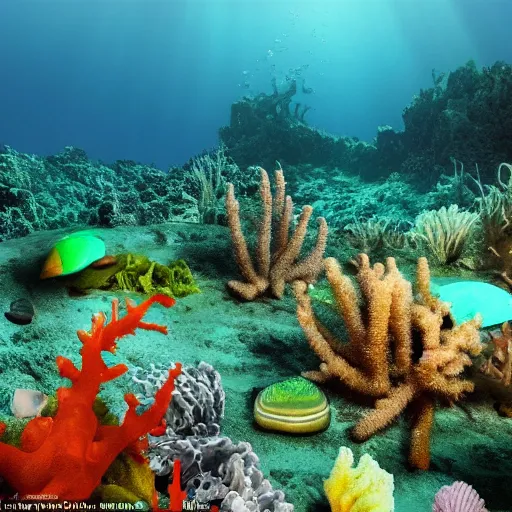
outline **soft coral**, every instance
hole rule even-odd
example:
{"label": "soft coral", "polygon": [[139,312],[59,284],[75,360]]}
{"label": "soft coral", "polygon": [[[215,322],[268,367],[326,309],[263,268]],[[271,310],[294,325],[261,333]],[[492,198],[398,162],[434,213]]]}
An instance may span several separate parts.
{"label": "soft coral", "polygon": [[[106,317],[102,312],[93,316],[91,332],[78,331],[78,336],[84,345],[81,350],[82,366],[81,371],[67,358],[60,356],[56,359],[60,375],[71,380],[71,388],[62,387],[57,390],[58,408],[55,418],[37,417],[28,423],[21,437],[21,449],[0,442],[0,475],[19,495],[36,494],[55,494],[59,499],[80,500],[89,498],[93,490],[100,484],[101,478],[118,454],[125,449],[137,446],[141,437],[160,422],[168,407],[174,387],[174,380],[181,372],[181,364],[170,370],[168,379],[155,395],[154,404],[140,416],[135,412],[139,402],[133,394],[124,395],[129,408],[120,426],[100,425],[93,410],[93,405],[102,384],[118,377],[128,370],[124,363],[108,368],[100,355],[102,351],[115,352],[117,339],[128,334],[135,334],[136,328],[167,333],[166,327],[141,320],[153,302],[168,307],[174,306],[175,300],[163,295],[156,295],[138,305],[126,299],[127,315],[118,319],[118,300],[112,302],[112,321],[106,325]],[[0,422],[0,434],[5,427]]]}

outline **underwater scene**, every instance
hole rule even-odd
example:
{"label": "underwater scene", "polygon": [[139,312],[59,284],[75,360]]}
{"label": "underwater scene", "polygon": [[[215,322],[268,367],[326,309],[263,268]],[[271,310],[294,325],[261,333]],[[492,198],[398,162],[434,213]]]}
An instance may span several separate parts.
{"label": "underwater scene", "polygon": [[509,24],[512,8],[506,1],[318,0],[167,0],[1,0],[0,11],[0,312],[0,510],[135,510],[239,512],[512,512],[512,290],[512,49]]}

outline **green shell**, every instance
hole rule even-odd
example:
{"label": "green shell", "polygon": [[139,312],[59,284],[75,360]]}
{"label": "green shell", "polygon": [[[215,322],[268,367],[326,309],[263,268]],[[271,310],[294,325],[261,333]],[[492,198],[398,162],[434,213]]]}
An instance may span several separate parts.
{"label": "green shell", "polygon": [[319,432],[328,427],[330,422],[330,408],[326,396],[315,384],[301,377],[295,377],[282,382],[278,382],[266,388],[259,393],[254,404],[254,418],[256,423],[264,429],[297,434],[305,434]]}
{"label": "green shell", "polygon": [[326,399],[322,391],[314,384],[310,381],[302,377],[295,377],[272,385],[263,390],[261,394],[261,403],[266,407],[289,409],[309,409],[317,407],[325,403]]}
{"label": "green shell", "polygon": [[69,275],[81,271],[95,261],[105,256],[106,252],[105,243],[100,239],[95,236],[88,235],[84,233],[79,235],[75,234],[64,238],[58,241],[54,247],[58,252],[62,262],[62,275]]}

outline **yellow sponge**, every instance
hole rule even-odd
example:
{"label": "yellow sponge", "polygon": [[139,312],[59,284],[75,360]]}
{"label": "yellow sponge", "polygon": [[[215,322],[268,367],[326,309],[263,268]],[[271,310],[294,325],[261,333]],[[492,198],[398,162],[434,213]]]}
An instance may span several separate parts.
{"label": "yellow sponge", "polygon": [[330,504],[332,512],[392,512],[394,508],[394,501],[393,494],[394,488],[393,475],[380,468],[377,462],[370,455],[365,454],[361,457],[357,467],[352,468],[354,457],[352,451],[346,447],[341,447],[330,476],[324,483],[324,489]]}

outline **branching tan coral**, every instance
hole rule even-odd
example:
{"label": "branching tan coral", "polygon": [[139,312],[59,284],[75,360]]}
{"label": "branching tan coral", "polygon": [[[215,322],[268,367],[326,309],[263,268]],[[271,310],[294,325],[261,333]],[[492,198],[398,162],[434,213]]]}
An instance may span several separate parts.
{"label": "branching tan coral", "polygon": [[428,469],[430,458],[430,435],[434,414],[435,401],[439,398],[451,403],[460,399],[462,394],[473,391],[473,383],[460,377],[464,367],[473,364],[469,355],[478,355],[482,347],[479,334],[480,318],[454,326],[449,315],[449,307],[431,295],[429,270],[426,258],[420,258],[417,267],[417,285],[419,298],[414,300],[411,284],[399,273],[394,258],[388,258],[385,266],[378,263],[371,267],[367,254],[360,254],[357,278],[364,301],[363,308],[358,305],[358,295],[351,279],[343,274],[337,261],[333,257],[325,260],[326,273],[348,335],[348,342],[344,343],[336,339],[315,317],[305,282],[295,282],[294,289],[298,303],[297,313],[299,321],[311,346],[323,362],[319,371],[303,373],[306,377],[321,383],[334,377],[354,390],[377,398],[374,409],[365,415],[354,428],[353,435],[356,440],[365,440],[395,420],[410,403],[415,404],[417,412],[411,436],[410,461],[415,468]]}
{"label": "branching tan coral", "polygon": [[[238,202],[235,198],[233,185],[229,183],[226,198],[226,210],[237,264],[245,281],[232,280],[228,282],[229,288],[236,294],[246,300],[252,300],[270,290],[275,297],[282,298],[286,283],[299,279],[307,283],[315,282],[323,267],[323,256],[327,242],[328,228],[324,218],[318,218],[319,228],[316,244],[308,256],[298,262],[301,250],[306,235],[308,223],[314,209],[308,205],[303,207],[293,234],[289,236],[290,226],[293,216],[293,205],[291,197],[286,195],[284,175],[282,169],[275,170],[276,190],[275,197],[273,201],[268,173],[260,167],[261,177],[260,192],[263,209],[256,248],[256,259],[257,269],[253,264],[241,226]],[[273,221],[275,225],[275,234],[272,248],[272,233]]]}

